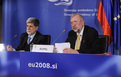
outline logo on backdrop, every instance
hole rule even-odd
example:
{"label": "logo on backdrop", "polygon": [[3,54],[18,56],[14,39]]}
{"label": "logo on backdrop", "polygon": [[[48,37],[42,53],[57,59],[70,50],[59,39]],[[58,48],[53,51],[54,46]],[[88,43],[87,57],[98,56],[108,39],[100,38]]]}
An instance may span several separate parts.
{"label": "logo on backdrop", "polygon": [[54,5],[63,5],[70,6],[73,2],[73,0],[49,0],[47,1],[54,2]]}

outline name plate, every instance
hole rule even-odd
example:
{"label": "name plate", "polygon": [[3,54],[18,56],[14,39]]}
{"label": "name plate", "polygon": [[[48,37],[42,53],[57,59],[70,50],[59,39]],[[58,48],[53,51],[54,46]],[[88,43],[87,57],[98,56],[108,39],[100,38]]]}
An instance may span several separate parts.
{"label": "name plate", "polygon": [[46,53],[50,52],[48,53],[53,53],[54,45],[42,45],[34,44],[30,47],[32,47],[31,50],[31,52],[48,52]]}
{"label": "name plate", "polygon": [[5,51],[5,47],[3,43],[0,43],[0,51]]}

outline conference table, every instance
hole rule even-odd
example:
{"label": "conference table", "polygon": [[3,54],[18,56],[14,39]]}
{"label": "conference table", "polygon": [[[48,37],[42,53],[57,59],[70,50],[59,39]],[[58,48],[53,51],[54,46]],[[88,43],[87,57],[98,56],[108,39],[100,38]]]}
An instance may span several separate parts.
{"label": "conference table", "polygon": [[121,77],[121,56],[111,55],[105,55],[87,54],[73,54],[55,53],[51,53],[33,52],[29,52],[11,51],[0,51],[0,77]]}

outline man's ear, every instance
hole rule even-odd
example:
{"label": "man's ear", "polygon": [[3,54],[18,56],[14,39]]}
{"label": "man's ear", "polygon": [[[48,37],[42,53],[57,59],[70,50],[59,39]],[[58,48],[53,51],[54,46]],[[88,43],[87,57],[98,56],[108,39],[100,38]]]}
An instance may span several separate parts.
{"label": "man's ear", "polygon": [[84,24],[85,24],[84,20],[80,21]]}
{"label": "man's ear", "polygon": [[38,29],[38,26],[35,27],[37,32]]}

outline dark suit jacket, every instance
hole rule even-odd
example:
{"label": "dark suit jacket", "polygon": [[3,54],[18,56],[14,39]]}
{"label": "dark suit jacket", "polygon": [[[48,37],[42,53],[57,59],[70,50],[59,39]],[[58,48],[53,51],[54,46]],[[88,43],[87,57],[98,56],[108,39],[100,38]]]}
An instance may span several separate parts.
{"label": "dark suit jacket", "polygon": [[[85,26],[82,39],[81,42],[80,50],[77,51],[80,53],[84,53],[91,54],[102,53],[100,49],[100,46],[98,42],[99,42],[98,39],[98,33],[95,29],[88,26]],[[68,37],[66,41],[66,42],[70,42],[72,50],[73,49],[75,48],[75,45],[77,37],[77,33],[72,30],[68,33]]]}
{"label": "dark suit jacket", "polygon": [[21,34],[20,41],[20,42],[16,49],[17,51],[21,50],[30,51],[30,44],[46,44],[46,42],[45,38],[42,34],[37,31],[33,39],[28,46],[28,43],[27,45],[28,34],[26,33]]}

